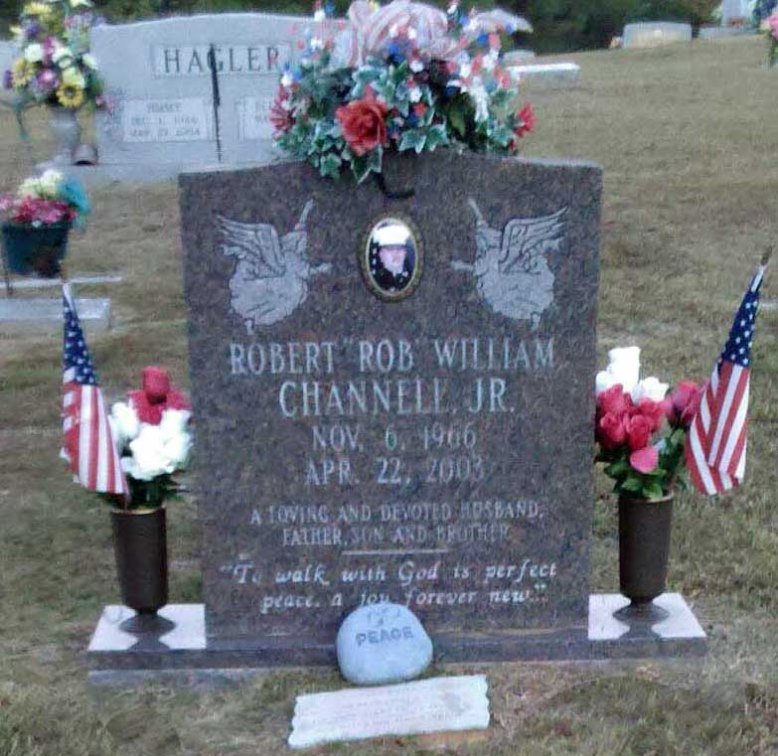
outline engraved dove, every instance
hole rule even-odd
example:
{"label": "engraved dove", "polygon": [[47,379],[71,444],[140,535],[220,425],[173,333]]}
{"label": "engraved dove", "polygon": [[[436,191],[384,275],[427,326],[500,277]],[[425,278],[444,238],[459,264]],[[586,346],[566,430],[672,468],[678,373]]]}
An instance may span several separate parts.
{"label": "engraved dove", "polygon": [[501,232],[488,226],[475,201],[471,198],[468,202],[476,217],[476,258],[473,265],[456,260],[451,263],[453,270],[470,272],[475,275],[479,294],[494,311],[515,320],[529,320],[534,331],[539,325],[541,316],[553,301],[554,275],[548,265],[546,255],[552,252],[558,252],[563,239],[566,207],[553,214],[529,219],[511,219]]}
{"label": "engraved dove", "polygon": [[248,333],[253,335],[255,327],[272,325],[290,316],[306,299],[308,292],[308,279],[313,275],[329,272],[332,266],[328,263],[312,267],[307,260],[307,239],[306,221],[314,205],[313,200],[308,200],[297,223],[292,231],[280,237],[273,225],[260,223],[256,224],[233,221],[217,215],[217,223],[222,235],[222,251],[225,255],[237,257],[238,261],[230,282],[231,308],[243,320]]}

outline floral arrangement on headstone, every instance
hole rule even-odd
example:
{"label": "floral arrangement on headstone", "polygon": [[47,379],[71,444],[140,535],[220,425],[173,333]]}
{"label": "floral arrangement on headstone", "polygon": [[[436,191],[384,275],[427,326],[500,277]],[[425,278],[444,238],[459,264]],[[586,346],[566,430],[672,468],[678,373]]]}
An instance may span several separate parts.
{"label": "floral arrangement on headstone", "polygon": [[669,385],[652,376],[640,379],[640,347],[633,346],[609,350],[609,366],[596,375],[596,439],[598,446],[596,461],[605,464],[604,472],[615,481],[614,491],[621,496],[649,501],[660,500],[672,493],[676,486],[684,486],[684,452],[686,433],[699,407],[704,385],[682,380],[671,393]]}
{"label": "floral arrangement on headstone", "polygon": [[167,499],[178,494],[180,486],[174,475],[186,467],[192,443],[190,428],[191,414],[189,402],[183,394],[172,386],[169,374],[164,368],[149,366],[142,370],[142,389],[129,392],[127,401],[114,403],[109,418],[122,469],[126,476],[130,492],[129,500],[122,503],[125,509],[154,509],[162,506]]}
{"label": "floral arrangement on headstone", "polygon": [[12,29],[21,54],[14,62],[10,71],[4,72],[4,86],[17,94],[19,105],[42,104],[75,110],[87,105],[101,108],[107,106],[103,93],[103,83],[94,57],[89,54],[89,31],[95,20],[89,0],[47,0],[27,3],[23,8],[19,25]]}
{"label": "floral arrangement on headstone", "polygon": [[14,194],[0,195],[0,214],[3,218],[2,231],[9,269],[14,273],[25,274],[33,271],[46,276],[56,275],[66,254],[68,233],[72,225],[83,227],[91,208],[88,197],[82,185],[75,179],[67,178],[57,170],[47,170],[41,176],[25,178]]}
{"label": "floral arrangement on headstone", "polygon": [[396,0],[385,6],[358,0],[349,7],[347,24],[331,19],[318,2],[314,16],[316,31],[310,35],[298,67],[284,71],[271,113],[277,144],[288,154],[311,163],[324,176],[334,177],[349,169],[358,181],[363,181],[372,173],[381,174],[385,153],[420,153],[446,147],[509,155],[517,154],[521,138],[535,128],[535,117],[530,103],[519,107],[517,85],[501,62],[501,35],[532,29],[524,19],[499,10],[465,15],[453,1],[446,12],[407,0]]}

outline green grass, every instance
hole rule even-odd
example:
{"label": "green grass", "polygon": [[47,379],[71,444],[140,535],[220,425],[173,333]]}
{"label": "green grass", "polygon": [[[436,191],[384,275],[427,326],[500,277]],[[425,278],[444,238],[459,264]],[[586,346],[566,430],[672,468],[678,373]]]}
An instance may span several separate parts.
{"label": "green grass", "polygon": [[[526,142],[527,155],[583,157],[601,162],[605,169],[599,345],[602,362],[609,347],[636,341],[644,348],[644,369],[670,380],[707,376],[726,335],[731,317],[764,247],[776,237],[778,72],[765,70],[763,39],[738,39],[640,51],[573,55],[582,67],[582,86],[577,91],[533,94],[540,127]],[[108,515],[96,499],[70,483],[58,459],[60,338],[0,338],[0,755],[139,754],[282,754],[296,694],[341,686],[332,670],[273,672],[237,688],[200,692],[157,685],[126,691],[89,693],[84,651],[101,606],[117,599]],[[487,733],[407,738],[325,748],[319,752],[358,754],[453,752],[473,754],[762,754],[778,750],[778,624],[777,454],[778,310],[763,310],[755,346],[747,481],[735,494],[710,501],[690,492],[677,498],[669,586],[690,598],[710,638],[710,654],[699,664],[647,662],[639,665],[466,665],[433,672],[483,671],[489,675],[493,722]],[[85,235],[73,239],[69,273],[119,272],[126,279],[120,287],[80,287],[80,294],[113,296],[117,318],[113,331],[89,339],[106,393],[117,396],[136,383],[141,366],[156,361],[170,366],[178,383],[187,385],[186,350],[176,190],[172,185],[96,191],[94,216]],[[196,505],[189,501],[171,508],[171,600],[196,601],[199,595]],[[600,478],[593,536],[593,589],[616,590],[616,517],[605,479]],[[10,116],[0,109],[0,189],[9,187],[28,170]],[[31,124],[37,158],[47,154],[43,117],[35,116]],[[764,297],[777,299],[775,284],[768,276]]]}

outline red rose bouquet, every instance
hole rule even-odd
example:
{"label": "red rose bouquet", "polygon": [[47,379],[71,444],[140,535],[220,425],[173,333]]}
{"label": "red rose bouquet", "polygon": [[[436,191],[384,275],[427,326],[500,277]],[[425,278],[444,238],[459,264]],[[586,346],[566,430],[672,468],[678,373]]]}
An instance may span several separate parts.
{"label": "red rose bouquet", "polygon": [[704,386],[688,381],[681,381],[674,391],[668,393],[669,385],[652,376],[640,380],[639,347],[611,349],[609,368],[597,374],[596,391],[596,423],[595,436],[598,447],[596,461],[605,463],[604,473],[615,480],[615,493],[648,500],[661,499],[670,493],[676,484],[683,483],[682,473],[686,432],[697,411]]}

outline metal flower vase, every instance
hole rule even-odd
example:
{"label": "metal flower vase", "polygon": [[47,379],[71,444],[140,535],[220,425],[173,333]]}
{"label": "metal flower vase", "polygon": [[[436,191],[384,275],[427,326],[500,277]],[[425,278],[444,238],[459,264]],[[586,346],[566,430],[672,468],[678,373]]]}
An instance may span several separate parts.
{"label": "metal flower vase", "polygon": [[8,269],[12,273],[20,275],[37,275],[48,278],[55,277],[60,274],[61,264],[66,255],[70,223],[60,223],[36,228],[30,225],[7,222],[2,225],[2,235]]}
{"label": "metal flower vase", "polygon": [[49,129],[55,145],[55,153],[50,162],[51,165],[60,167],[72,165],[74,152],[80,143],[81,137],[81,127],[78,120],[76,109],[53,106],[49,108]]}
{"label": "metal flower vase", "polygon": [[168,600],[168,575],[166,529],[166,510],[162,506],[152,509],[139,509],[133,510],[113,509],[111,513],[117,571],[123,604],[135,610],[140,621],[154,620],[159,609],[166,605]]}
{"label": "metal flower vase", "polygon": [[657,620],[665,616],[665,612],[653,604],[654,599],[664,593],[667,576],[672,520],[673,497],[669,496],[656,501],[623,497],[619,498],[619,564],[620,592],[632,602],[620,613],[626,618],[634,619]]}

